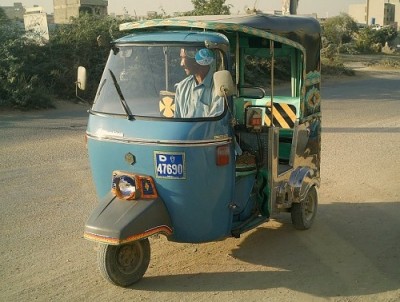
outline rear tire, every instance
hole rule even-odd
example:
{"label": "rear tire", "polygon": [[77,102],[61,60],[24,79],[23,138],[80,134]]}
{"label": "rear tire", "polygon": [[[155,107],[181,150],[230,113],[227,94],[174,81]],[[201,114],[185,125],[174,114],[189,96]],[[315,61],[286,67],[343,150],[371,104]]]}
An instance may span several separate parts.
{"label": "rear tire", "polygon": [[99,269],[103,277],[112,284],[119,286],[126,287],[135,283],[141,280],[147,269],[150,261],[150,245],[149,241],[146,237],[145,239],[127,244],[117,246],[100,244],[98,254],[98,263]]}
{"label": "rear tire", "polygon": [[299,203],[292,203],[291,214],[292,222],[295,228],[299,230],[305,230],[310,228],[315,218],[317,210],[318,200],[317,192],[315,186],[314,186],[309,189],[305,199]]}

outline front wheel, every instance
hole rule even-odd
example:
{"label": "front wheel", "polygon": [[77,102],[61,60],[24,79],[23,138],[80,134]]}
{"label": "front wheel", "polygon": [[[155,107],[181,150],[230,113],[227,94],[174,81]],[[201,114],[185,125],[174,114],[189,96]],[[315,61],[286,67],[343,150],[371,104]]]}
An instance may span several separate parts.
{"label": "front wheel", "polygon": [[101,273],[105,279],[115,285],[125,287],[133,284],[139,281],[145,273],[148,267],[150,260],[150,245],[149,240],[146,238],[142,240],[118,246],[100,244],[98,254],[98,264]]}
{"label": "front wheel", "polygon": [[318,200],[317,192],[314,186],[309,189],[305,199],[301,203],[292,203],[291,214],[292,222],[295,228],[299,230],[305,230],[310,228],[315,218],[317,210]]}

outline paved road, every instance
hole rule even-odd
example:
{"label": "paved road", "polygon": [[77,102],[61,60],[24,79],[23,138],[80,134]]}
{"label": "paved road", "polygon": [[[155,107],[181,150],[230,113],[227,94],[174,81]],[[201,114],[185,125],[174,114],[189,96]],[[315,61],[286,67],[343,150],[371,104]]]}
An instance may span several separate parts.
{"label": "paved road", "polygon": [[320,190],[320,205],[317,220],[312,229],[306,232],[294,231],[286,214],[237,239],[230,238],[225,241],[198,245],[169,243],[162,238],[152,240],[153,252],[150,267],[142,281],[135,288],[125,289],[111,286],[102,279],[96,269],[95,245],[82,238],[83,225],[90,211],[96,204],[94,189],[91,180],[84,140],[87,117],[86,107],[82,105],[68,106],[63,105],[61,109],[28,113],[0,113],[0,229],[2,241],[0,248],[0,301],[7,301],[227,301],[400,301],[400,184],[399,180],[400,156],[400,73],[367,72],[346,81],[324,81],[322,168],[322,186]]}

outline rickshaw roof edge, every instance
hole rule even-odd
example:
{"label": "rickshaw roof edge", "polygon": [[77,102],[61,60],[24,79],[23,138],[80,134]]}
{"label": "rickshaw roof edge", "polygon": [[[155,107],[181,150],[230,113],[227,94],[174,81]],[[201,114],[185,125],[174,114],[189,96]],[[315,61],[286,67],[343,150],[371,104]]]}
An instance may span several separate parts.
{"label": "rickshaw roof edge", "polygon": [[240,15],[220,15],[190,16],[178,17],[167,19],[156,19],[132,22],[124,23],[119,26],[121,31],[137,30],[155,28],[191,28],[206,29],[218,31],[229,31],[242,32],[247,34],[260,35],[285,43],[291,44],[294,42],[300,45],[292,45],[297,48],[302,48],[312,41],[316,42],[320,40],[321,34],[321,28],[319,22],[315,18],[299,16],[281,16],[258,13],[254,14]]}
{"label": "rickshaw roof edge", "polygon": [[173,30],[163,31],[163,33],[167,33],[167,35],[163,35],[158,32],[150,31],[144,33],[138,34],[134,32],[113,41],[114,44],[122,43],[143,42],[164,42],[166,43],[179,41],[183,43],[188,42],[204,42],[205,39],[215,43],[223,43],[228,45],[229,41],[226,36],[219,33],[211,32],[193,32],[186,29],[184,30]]}

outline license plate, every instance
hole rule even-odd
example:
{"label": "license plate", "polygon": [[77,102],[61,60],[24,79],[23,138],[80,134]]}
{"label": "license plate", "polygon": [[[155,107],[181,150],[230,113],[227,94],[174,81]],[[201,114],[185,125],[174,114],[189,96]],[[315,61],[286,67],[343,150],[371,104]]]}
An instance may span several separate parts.
{"label": "license plate", "polygon": [[186,179],[185,160],[185,153],[181,152],[167,152],[155,151],[154,155],[155,157],[155,174],[157,178],[176,179]]}

